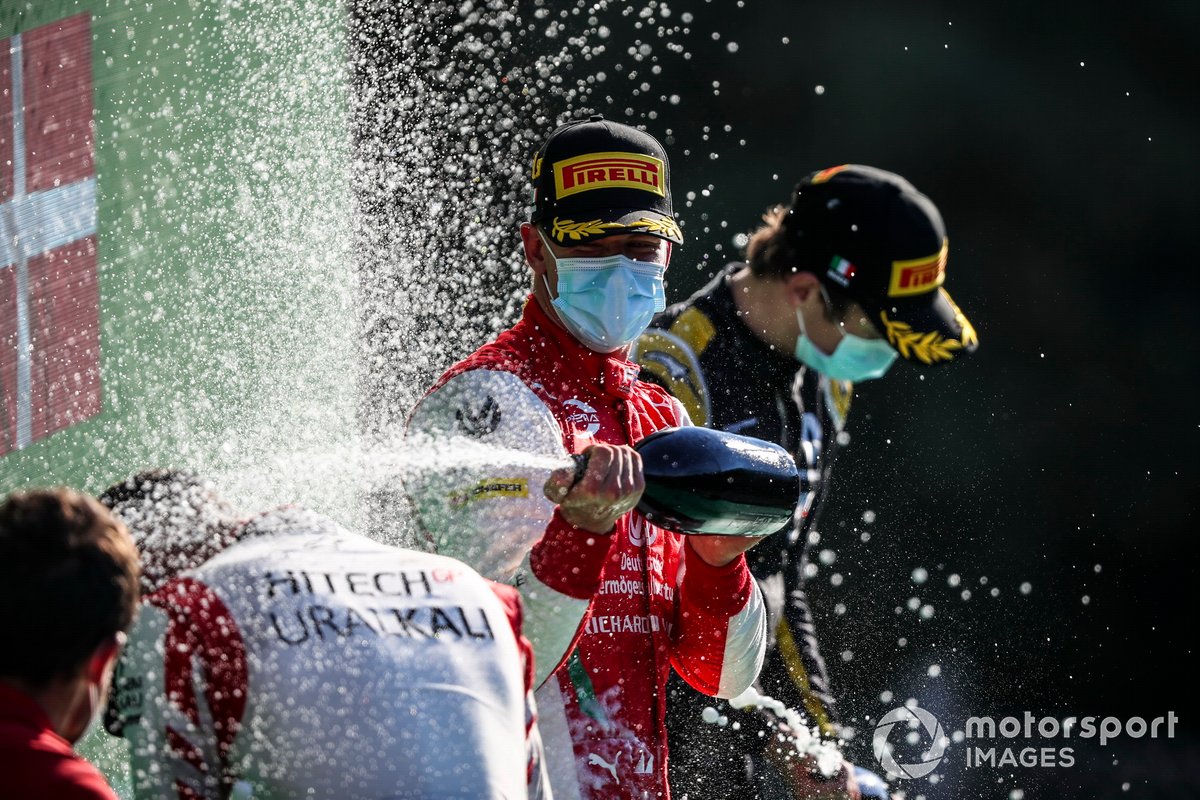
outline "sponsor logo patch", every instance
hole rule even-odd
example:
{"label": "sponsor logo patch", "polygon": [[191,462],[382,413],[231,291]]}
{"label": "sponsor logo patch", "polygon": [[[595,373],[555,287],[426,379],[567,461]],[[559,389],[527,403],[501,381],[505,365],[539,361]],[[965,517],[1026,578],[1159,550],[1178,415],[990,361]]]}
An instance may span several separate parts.
{"label": "sponsor logo patch", "polygon": [[503,498],[525,498],[529,496],[527,478],[494,478],[483,480],[470,489],[452,494],[450,500],[452,506],[461,507],[471,502],[488,499]]}
{"label": "sponsor logo patch", "polygon": [[591,436],[598,432],[600,427],[599,418],[595,409],[589,405],[577,399],[572,398],[563,402],[568,409],[567,421],[574,426],[576,435],[585,436]]}
{"label": "sponsor logo patch", "polygon": [[621,753],[618,752],[612,763],[608,762],[602,757],[595,753],[589,753],[588,766],[598,766],[607,771],[615,782],[619,784],[618,770],[617,766],[620,760]]}
{"label": "sponsor logo patch", "polygon": [[496,429],[502,419],[502,413],[499,405],[492,396],[488,396],[477,408],[466,404],[456,410],[456,418],[459,428],[470,437],[479,438],[491,433]]}
{"label": "sponsor logo patch", "polygon": [[825,392],[826,405],[835,428],[839,432],[843,430],[853,396],[853,383],[849,381],[826,379],[822,381]]}
{"label": "sponsor logo patch", "polygon": [[934,255],[917,259],[893,261],[888,295],[892,297],[915,295],[932,291],[943,284],[948,255],[948,241],[944,240],[941,250]]}
{"label": "sponsor logo patch", "polygon": [[662,161],[653,157],[639,154],[618,152],[589,153],[556,162],[553,166],[556,194],[559,199],[578,193],[595,189],[612,188],[630,188],[643,190],[665,197],[664,165]]}
{"label": "sponsor logo patch", "polygon": [[659,528],[645,519],[640,513],[634,513],[629,516],[628,540],[633,546],[637,547],[653,545],[658,538]]}

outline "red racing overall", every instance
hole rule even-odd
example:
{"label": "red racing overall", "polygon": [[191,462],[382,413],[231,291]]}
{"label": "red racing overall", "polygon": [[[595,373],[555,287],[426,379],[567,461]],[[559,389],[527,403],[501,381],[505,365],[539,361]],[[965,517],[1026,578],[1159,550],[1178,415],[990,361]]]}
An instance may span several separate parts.
{"label": "red racing overall", "polygon": [[[764,644],[763,602],[742,556],[720,568],[707,565],[681,536],[648,523],[637,511],[622,516],[608,535],[594,534],[569,525],[556,508],[551,515],[543,502],[534,496],[540,485],[525,487],[525,494],[516,498],[499,498],[486,482],[474,490],[483,499],[468,504],[471,525],[459,528],[483,537],[489,530],[480,520],[490,514],[503,521],[494,534],[511,547],[529,551],[522,568],[508,575],[484,558],[471,559],[481,545],[456,551],[453,535],[438,539],[443,552],[465,560],[487,577],[512,581],[521,588],[528,611],[527,633],[533,640],[542,674],[555,667],[536,694],[546,757],[556,798],[667,798],[665,684],[672,667],[701,693],[731,698],[749,686],[760,668]],[[552,437],[560,453],[578,453],[597,442],[631,445],[660,428],[691,424],[681,406],[661,388],[637,380],[638,366],[618,356],[593,353],[548,317],[531,297],[518,324],[446,372],[409,421],[413,431],[452,433],[456,430],[485,442],[549,453]],[[533,620],[551,615],[572,624],[569,638],[540,637]],[[494,514],[506,501],[526,506],[543,503],[542,517],[533,512],[521,522],[518,514]],[[506,484],[520,496],[520,480]],[[537,530],[517,532],[524,525]]]}

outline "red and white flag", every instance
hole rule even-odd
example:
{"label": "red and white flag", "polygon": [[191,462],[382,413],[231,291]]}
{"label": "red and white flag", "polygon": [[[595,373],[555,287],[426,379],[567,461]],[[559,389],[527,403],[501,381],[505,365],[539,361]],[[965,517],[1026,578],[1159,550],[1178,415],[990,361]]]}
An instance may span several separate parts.
{"label": "red and white flag", "polygon": [[86,12],[0,40],[0,456],[98,414],[101,410],[99,323],[96,240],[96,184],[94,152],[90,17]]}

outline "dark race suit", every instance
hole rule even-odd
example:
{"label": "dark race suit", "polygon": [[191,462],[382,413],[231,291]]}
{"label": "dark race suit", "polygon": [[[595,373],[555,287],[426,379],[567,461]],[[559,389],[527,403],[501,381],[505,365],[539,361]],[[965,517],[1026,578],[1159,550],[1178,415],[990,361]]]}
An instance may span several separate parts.
{"label": "dark race suit", "polygon": [[[762,692],[806,713],[809,723],[834,736],[832,700],[803,585],[807,543],[825,495],[853,389],[850,382],[834,381],[800,365],[790,352],[778,352],[754,336],[738,317],[727,278],[743,265],[733,263],[697,294],[657,316],[630,356],[642,365],[642,379],[660,384],[681,400],[694,423],[776,442],[794,454],[802,476],[802,492],[795,527],[774,534],[747,553],[748,564],[762,591],[767,608],[769,637],[767,659],[757,684]],[[733,710],[728,704],[696,693],[682,681],[674,678],[669,689],[668,721],[671,787],[676,795],[688,794],[689,799],[759,796],[764,790],[757,775],[763,743],[774,739],[757,732],[770,729],[762,713]],[[712,705],[740,727],[717,727],[702,721],[702,711]]]}

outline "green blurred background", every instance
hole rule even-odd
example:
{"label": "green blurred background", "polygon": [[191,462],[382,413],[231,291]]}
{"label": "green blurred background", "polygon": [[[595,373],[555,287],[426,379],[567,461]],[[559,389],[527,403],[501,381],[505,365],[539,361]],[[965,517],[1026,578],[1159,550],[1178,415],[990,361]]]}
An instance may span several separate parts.
{"label": "green blurred background", "polygon": [[0,490],[31,484],[63,483],[95,491],[138,466],[184,462],[202,469],[228,469],[271,452],[329,440],[352,425],[353,360],[345,69],[343,12],[336,2],[287,4],[174,2],[134,3],[76,0],[42,0],[35,4],[4,2],[0,14],[0,38],[84,13],[91,32],[99,290],[102,413],[0,459]]}
{"label": "green blurred background", "polygon": [[[65,484],[93,491],[148,465],[178,465],[225,476],[227,488],[246,503],[299,499],[334,507],[336,499],[297,496],[295,481],[259,466],[276,454],[326,446],[355,428],[353,320],[344,9],[335,1],[281,4],[192,2],[129,3],[98,0],[0,2],[0,41],[9,49],[11,39],[82,14],[90,32],[98,265],[101,413],[48,436],[35,435],[29,446],[0,456],[0,492],[33,485]],[[119,790],[129,793],[122,747],[113,739],[95,732],[82,746],[85,753],[101,762]],[[51,72],[25,78],[48,81],[47,97],[80,90]],[[34,330],[34,389],[39,389],[37,373],[64,352],[42,353]],[[69,288],[55,284],[38,302],[49,303]],[[17,343],[8,340],[6,362],[10,364]],[[4,100],[12,104],[12,86],[4,86]]]}

